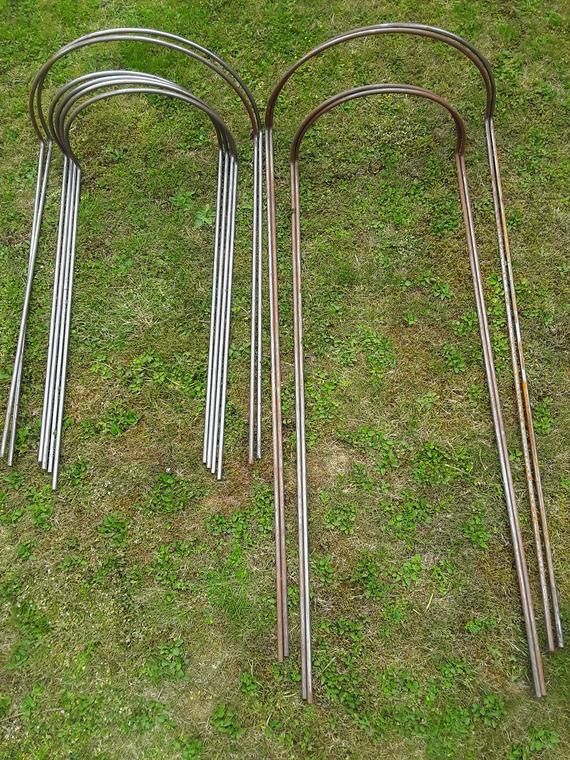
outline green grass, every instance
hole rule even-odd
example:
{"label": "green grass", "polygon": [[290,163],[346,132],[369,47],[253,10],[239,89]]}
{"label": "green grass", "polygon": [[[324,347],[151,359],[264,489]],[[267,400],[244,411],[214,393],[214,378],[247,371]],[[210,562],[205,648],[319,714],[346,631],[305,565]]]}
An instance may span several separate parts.
{"label": "green grass", "polygon": [[[283,666],[276,663],[268,344],[266,339],[265,458],[251,470],[246,464],[251,207],[246,169],[239,203],[225,480],[217,485],[201,466],[215,171],[215,145],[207,122],[181,105],[154,98],[106,101],[81,119],[73,133],[84,174],[60,490],[55,495],[35,462],[58,206],[57,171],[49,189],[28,338],[16,468],[0,467],[0,758],[434,758],[527,760],[569,757],[570,660],[566,651],[545,657],[548,697],[534,700],[490,415],[452,159],[453,128],[444,115],[423,102],[386,97],[360,101],[326,116],[306,137],[301,154],[301,181],[314,654],[315,706],[301,704],[299,667],[288,173],[288,143],[302,114],[333,93],[357,83],[398,80],[430,87],[451,99],[466,117],[469,139],[467,160],[493,341],[538,615],[540,611],[521,448],[515,422],[511,372],[482,124],[483,96],[476,72],[451,51],[426,41],[389,37],[330,51],[297,75],[279,104],[276,131],[291,639],[292,655]],[[25,276],[37,147],[26,114],[28,86],[46,56],[78,35],[103,27],[139,25],[180,33],[213,48],[241,72],[261,105],[286,66],[316,43],[350,27],[392,20],[429,22],[466,36],[488,56],[496,73],[498,95],[496,123],[530,386],[563,615],[570,621],[568,298],[568,17],[564,2],[423,2],[281,2],[142,0],[135,2],[0,0],[1,136],[0,207],[0,402],[6,400]],[[250,157],[247,127],[239,102],[200,69],[171,54],[128,43],[83,52],[56,68],[50,87],[93,66],[147,69],[177,79],[218,108],[234,129],[245,167]]]}

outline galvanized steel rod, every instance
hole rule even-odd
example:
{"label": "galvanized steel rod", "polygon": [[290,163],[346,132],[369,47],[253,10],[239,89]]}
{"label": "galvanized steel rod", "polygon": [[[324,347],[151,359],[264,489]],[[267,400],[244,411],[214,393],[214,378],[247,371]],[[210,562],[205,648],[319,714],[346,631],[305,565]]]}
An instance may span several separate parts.
{"label": "galvanized steel rod", "polygon": [[[175,85],[159,78],[142,75],[138,72],[132,72],[129,76],[116,72],[109,72],[98,81],[86,83],[85,81],[75,91],[67,92],[66,97],[61,99],[56,111],[57,123],[59,130],[58,136],[62,143],[60,147],[74,157],[69,142],[69,129],[71,124],[80,111],[93,103],[114,95],[135,92],[142,92],[168,95],[184,101],[199,108],[210,117],[222,142],[219,149],[227,145],[235,154],[235,144],[231,135],[223,125],[218,116],[201,101]],[[140,84],[146,80],[154,86],[138,87],[130,89],[114,90],[97,95],[74,109],[66,122],[65,117],[77,99],[98,88],[124,84],[130,81]],[[58,449],[57,445],[51,456],[54,461],[58,454]],[[53,124],[54,113],[50,113],[50,124]],[[61,367],[59,376],[61,385],[61,372],[65,373],[65,369]],[[61,137],[61,130],[65,124],[63,137]],[[58,417],[56,417],[55,425],[57,430],[57,423]],[[89,75],[82,80],[90,79]]]}

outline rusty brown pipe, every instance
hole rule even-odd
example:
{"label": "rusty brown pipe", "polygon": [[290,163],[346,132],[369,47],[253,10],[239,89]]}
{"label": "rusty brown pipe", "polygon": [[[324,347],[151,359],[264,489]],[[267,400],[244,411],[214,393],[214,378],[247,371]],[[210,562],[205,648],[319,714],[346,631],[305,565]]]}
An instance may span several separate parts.
{"label": "rusty brown pipe", "polygon": [[303,340],[299,184],[299,153],[302,140],[307,131],[319,118],[339,105],[358,98],[381,94],[404,94],[429,100],[443,107],[453,118],[456,129],[456,141],[455,158],[461,203],[467,239],[486,375],[514,553],[515,563],[527,636],[535,694],[540,697],[546,694],[542,663],[532,603],[532,597],[509,460],[486,311],[464,158],[466,137],[464,123],[457,111],[441,97],[427,90],[409,85],[393,84],[378,84],[355,88],[339,94],[324,102],[306,117],[295,134],[290,153],[292,216],[293,294],[297,445],[297,472],[299,539],[302,672],[302,692],[307,701],[312,701],[311,648],[308,547],[308,514],[303,362]]}

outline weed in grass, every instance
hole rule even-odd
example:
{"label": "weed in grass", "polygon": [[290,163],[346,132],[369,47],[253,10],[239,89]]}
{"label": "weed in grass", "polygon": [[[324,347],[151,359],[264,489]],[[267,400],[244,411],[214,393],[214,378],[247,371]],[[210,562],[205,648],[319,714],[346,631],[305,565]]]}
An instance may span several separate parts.
{"label": "weed in grass", "polygon": [[551,409],[552,399],[547,397],[535,404],[534,409],[534,427],[537,433],[542,434],[546,434],[551,431],[553,422]]}
{"label": "weed in grass", "polygon": [[220,733],[234,738],[238,738],[243,734],[244,729],[240,722],[236,711],[229,705],[221,703],[216,706],[211,718],[211,722],[215,729]]}
{"label": "weed in grass", "polygon": [[417,582],[423,568],[422,560],[420,555],[414,555],[414,556],[402,563],[400,567],[395,570],[392,577],[393,577],[394,582],[409,587]]}
{"label": "weed in grass", "polygon": [[182,478],[172,473],[167,472],[160,475],[156,480],[146,498],[138,504],[139,508],[150,514],[158,515],[178,512],[186,508],[205,495],[206,489],[196,481]]}
{"label": "weed in grass", "polygon": [[379,568],[377,559],[367,551],[361,554],[352,574],[352,580],[355,585],[359,587],[366,598],[380,598],[385,592],[385,584],[381,581]]}
{"label": "weed in grass", "polygon": [[376,428],[368,426],[363,426],[352,432],[342,436],[343,441],[368,454],[374,461],[375,468],[380,474],[384,474],[390,469],[397,467],[398,461],[395,450],[395,442],[387,437],[382,431]]}
{"label": "weed in grass", "polygon": [[436,584],[439,595],[444,596],[450,591],[457,574],[456,567],[450,560],[442,559],[435,563],[430,570],[430,574],[432,581]]}
{"label": "weed in grass", "polygon": [[181,557],[176,545],[163,545],[156,551],[152,562],[150,568],[151,575],[158,584],[172,591],[182,591],[188,588],[188,581],[180,576]]}
{"label": "weed in grass", "polygon": [[414,497],[410,495],[404,497],[403,504],[390,505],[388,510],[391,516],[388,522],[389,527],[397,537],[404,540],[411,541],[415,536],[418,526],[431,523],[432,518],[437,511],[437,508],[422,497]]}
{"label": "weed in grass", "polygon": [[555,749],[558,745],[560,741],[559,735],[553,730],[546,728],[531,728],[524,742],[518,743],[510,750],[507,756],[507,760],[529,760],[534,756],[541,755],[546,751]]}
{"label": "weed in grass", "polygon": [[126,408],[118,404],[112,404],[105,412],[102,418],[98,421],[86,419],[81,423],[81,427],[86,435],[92,437],[100,435],[104,435],[112,437],[116,437],[120,436],[136,425],[141,420],[141,415],[135,411]]}
{"label": "weed in grass", "polygon": [[392,341],[389,337],[383,336],[368,328],[359,327],[357,337],[358,343],[366,358],[366,363],[372,377],[376,379],[382,378],[387,370],[395,366],[395,359]]}
{"label": "weed in grass", "polygon": [[454,450],[447,450],[430,440],[420,450],[415,457],[413,474],[416,480],[420,483],[432,486],[446,485],[456,479],[470,474],[473,468],[464,449],[460,447]]}
{"label": "weed in grass", "polygon": [[32,654],[34,649],[50,629],[50,623],[44,613],[40,611],[34,603],[22,599],[13,606],[13,611],[16,627],[19,633],[19,638],[11,654],[8,664],[9,669],[15,669],[21,667],[29,658]]}
{"label": "weed in grass", "polygon": [[259,696],[262,690],[262,684],[249,672],[241,673],[240,680],[240,692],[249,696]]}
{"label": "weed in grass", "polygon": [[16,551],[16,555],[20,560],[25,561],[29,559],[32,555],[34,548],[34,542],[31,540],[25,540],[18,545]]}
{"label": "weed in grass", "polygon": [[504,699],[501,695],[495,694],[486,694],[481,701],[473,704],[471,709],[472,715],[483,723],[486,727],[496,728],[503,719],[506,714],[506,704]]}
{"label": "weed in grass", "polygon": [[183,643],[181,640],[174,640],[162,645],[155,654],[151,656],[144,669],[144,674],[154,682],[158,683],[164,680],[180,680],[186,675],[186,659],[184,654]]}
{"label": "weed in grass", "polygon": [[462,373],[465,369],[466,365],[465,360],[459,349],[449,344],[445,344],[443,347],[443,355],[444,365],[446,369],[456,374]]}
{"label": "weed in grass", "polygon": [[494,617],[488,616],[483,617],[478,617],[470,619],[465,625],[465,628],[467,632],[473,635],[480,635],[484,632],[494,630],[496,626],[496,621]]}
{"label": "weed in grass", "polygon": [[332,562],[332,557],[329,555],[321,557],[317,557],[312,560],[312,567],[313,571],[320,583],[324,586],[329,586],[333,584],[334,578],[334,570]]}
{"label": "weed in grass", "polygon": [[138,733],[143,733],[153,730],[157,725],[166,724],[175,725],[169,718],[165,708],[164,704],[157,700],[144,700],[134,707],[126,722],[127,728]]}
{"label": "weed in grass", "polygon": [[8,715],[10,708],[11,704],[11,700],[9,696],[4,694],[0,694],[0,719],[4,719]]}
{"label": "weed in grass", "polygon": [[214,223],[216,215],[215,209],[210,205],[208,204],[200,208],[199,208],[195,216],[194,225],[196,229],[200,229],[204,227],[211,227]]}
{"label": "weed in grass", "polygon": [[203,757],[204,745],[203,741],[198,738],[193,738],[191,739],[176,739],[173,745],[173,748],[176,753],[176,756],[181,758],[181,760],[199,760]]}
{"label": "weed in grass", "polygon": [[77,488],[83,481],[87,472],[88,467],[86,462],[83,458],[79,458],[66,469],[66,476],[69,483],[72,487]]}
{"label": "weed in grass", "polygon": [[29,492],[28,499],[28,510],[33,522],[37,527],[44,528],[49,527],[54,509],[54,497],[50,486],[46,486],[39,490],[33,490]]}
{"label": "weed in grass", "polygon": [[483,518],[480,513],[475,513],[466,520],[462,527],[463,534],[471,543],[474,546],[481,549],[487,549],[491,538],[491,535],[486,526]]}
{"label": "weed in grass", "polygon": [[175,209],[185,212],[189,212],[192,208],[195,191],[191,190],[184,190],[170,197],[170,202]]}
{"label": "weed in grass", "polygon": [[324,519],[326,524],[329,529],[335,530],[346,535],[353,535],[354,529],[357,512],[356,503],[338,502],[334,494],[333,495],[323,492],[319,495],[321,501],[326,507]]}
{"label": "weed in grass", "polygon": [[100,526],[99,531],[102,536],[112,544],[117,546],[125,543],[128,526],[128,521],[117,514],[107,514],[104,518]]}

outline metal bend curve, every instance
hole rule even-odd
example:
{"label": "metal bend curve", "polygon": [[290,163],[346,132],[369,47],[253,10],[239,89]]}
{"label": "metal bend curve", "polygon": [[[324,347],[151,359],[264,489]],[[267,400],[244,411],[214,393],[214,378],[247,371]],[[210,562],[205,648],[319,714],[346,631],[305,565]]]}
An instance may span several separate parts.
{"label": "metal bend curve", "polygon": [[[212,121],[217,123],[222,131],[227,132],[230,150],[234,157],[237,158],[237,153],[233,137],[218,115],[202,101],[188,93],[181,92],[176,89],[169,90],[156,87],[144,87],[125,88],[102,93],[91,98],[77,106],[71,112],[65,125],[64,134],[64,144],[68,150],[66,151],[75,162],[78,163],[77,159],[71,148],[69,141],[69,132],[71,125],[78,114],[90,106],[100,101],[117,95],[138,93],[163,95],[180,100],[194,106],[208,115]],[[71,107],[71,103],[68,103],[67,111]],[[66,114],[62,114],[64,119]]]}
{"label": "metal bend curve", "polygon": [[442,97],[426,89],[411,85],[391,84],[381,84],[367,85],[351,89],[338,94],[323,102],[304,119],[296,132],[291,145],[290,156],[291,162],[297,163],[299,156],[299,151],[302,140],[307,131],[321,116],[342,104],[358,98],[380,94],[404,94],[427,99],[439,105],[449,112],[455,122],[457,139],[456,146],[456,153],[461,157],[464,153],[466,138],[465,124],[459,113]]}
{"label": "metal bend curve", "polygon": [[239,73],[222,58],[211,50],[193,41],[176,34],[154,29],[131,27],[120,27],[103,30],[99,30],[82,36],[76,40],[91,39],[102,36],[106,36],[113,33],[120,34],[124,34],[137,33],[147,35],[151,35],[181,43],[208,56],[222,67],[239,85],[250,102],[253,110],[255,114],[258,127],[262,124],[261,117],[253,94]]}
{"label": "metal bend curve", "polygon": [[268,129],[273,126],[274,112],[278,97],[287,82],[298,69],[312,58],[337,45],[352,40],[385,33],[398,33],[414,35],[425,37],[442,42],[458,50],[471,60],[479,71],[484,81],[487,99],[485,116],[490,119],[494,111],[496,92],[492,70],[488,61],[471,43],[457,35],[440,28],[427,25],[411,23],[387,23],[357,28],[338,35],[318,45],[299,59],[285,72],[272,91],[267,103],[265,115],[265,125]]}
{"label": "metal bend curve", "polygon": [[[65,118],[71,107],[78,99],[95,90],[104,87],[133,84],[144,84],[160,88],[164,93],[171,92],[177,92],[182,95],[191,97],[198,101],[192,94],[175,84],[161,77],[134,72],[108,71],[110,72],[91,73],[70,81],[60,88],[54,96],[50,107],[48,123],[51,137],[57,142],[61,150],[66,154],[71,155],[72,151],[68,139],[66,142]],[[218,115],[218,119],[211,119],[216,132],[220,149],[231,145],[231,134]]]}
{"label": "metal bend curve", "polygon": [[[29,113],[32,124],[40,140],[45,140],[42,131],[47,134],[48,130],[42,107],[42,99],[43,85],[50,69],[57,61],[69,53],[100,42],[136,41],[147,42],[181,53],[194,60],[201,62],[221,77],[238,95],[242,101],[248,113],[255,134],[259,131],[261,123],[259,113],[250,100],[251,93],[245,94],[231,78],[226,71],[220,69],[213,62],[194,52],[167,40],[149,37],[139,34],[124,34],[116,35],[112,33],[98,36],[88,36],[69,43],[48,59],[40,69],[32,84],[29,99]],[[184,44],[192,44],[189,40]]]}

